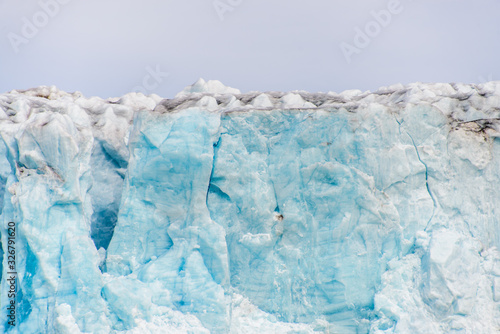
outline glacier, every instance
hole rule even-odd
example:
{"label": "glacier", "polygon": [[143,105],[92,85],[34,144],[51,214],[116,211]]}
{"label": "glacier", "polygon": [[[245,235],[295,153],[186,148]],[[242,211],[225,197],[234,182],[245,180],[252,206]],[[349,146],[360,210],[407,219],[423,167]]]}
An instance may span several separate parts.
{"label": "glacier", "polygon": [[[2,282],[0,294],[0,331],[6,333],[466,333],[491,333],[500,331],[500,162],[500,82],[465,84],[418,83],[383,87],[374,92],[351,90],[340,93],[276,92],[242,93],[219,82],[199,80],[171,99],[137,93],[106,99],[65,92],[47,86],[0,94],[0,211],[2,255]],[[9,287],[9,225],[16,223],[16,327],[8,324]]]}

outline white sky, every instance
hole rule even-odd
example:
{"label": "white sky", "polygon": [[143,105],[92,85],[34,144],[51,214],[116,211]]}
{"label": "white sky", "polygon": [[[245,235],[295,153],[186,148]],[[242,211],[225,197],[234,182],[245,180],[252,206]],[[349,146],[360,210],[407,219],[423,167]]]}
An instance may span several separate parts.
{"label": "white sky", "polygon": [[[348,64],[339,45],[344,42],[354,46],[355,29],[377,28],[372,11],[387,10],[395,0],[307,0],[215,0],[233,9],[219,16],[214,6],[214,0],[139,0],[0,0],[0,92],[44,85],[53,85],[70,92],[78,90],[88,96],[95,95],[103,97],[120,96],[141,86],[147,92],[170,97],[199,78],[219,80],[244,92],[254,90],[266,91],[275,90],[341,91],[347,89],[375,90],[379,87],[396,83],[425,82],[454,82],[477,83],[488,80],[500,80],[500,0],[399,0],[398,13],[392,14],[386,26],[378,25],[379,31],[373,30],[369,45],[361,47]],[[43,13],[42,3],[58,3],[58,11],[53,17]],[[148,68],[170,73],[168,77],[148,78]],[[40,26],[33,36],[26,36],[26,22],[36,23]]]}

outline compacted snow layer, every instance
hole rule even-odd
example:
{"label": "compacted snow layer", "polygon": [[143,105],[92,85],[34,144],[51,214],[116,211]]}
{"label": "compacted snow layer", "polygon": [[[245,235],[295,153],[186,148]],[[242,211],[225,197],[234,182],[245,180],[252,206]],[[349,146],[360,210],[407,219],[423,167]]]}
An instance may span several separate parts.
{"label": "compacted snow layer", "polygon": [[[8,222],[16,223],[17,326],[0,321],[0,331],[10,333],[491,333],[500,330],[500,140],[500,82],[477,85],[449,84],[419,84],[387,86],[373,93],[352,90],[341,93],[276,92],[243,94],[216,81],[199,81],[171,99],[132,93],[116,99],[87,98],[78,93],[68,94],[50,86],[0,95],[0,215],[3,248],[6,252]],[[8,302],[7,259],[4,255],[0,316],[6,320]]]}

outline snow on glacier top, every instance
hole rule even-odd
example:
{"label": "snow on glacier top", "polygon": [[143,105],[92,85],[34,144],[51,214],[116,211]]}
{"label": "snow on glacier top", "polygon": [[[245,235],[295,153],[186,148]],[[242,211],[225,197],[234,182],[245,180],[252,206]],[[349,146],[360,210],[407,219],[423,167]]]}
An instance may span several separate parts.
{"label": "snow on glacier top", "polygon": [[226,86],[218,80],[209,80],[208,82],[201,78],[193,84],[185,87],[183,91],[179,92],[175,97],[180,97],[194,93],[202,93],[223,94],[241,94],[240,90]]}
{"label": "snow on glacier top", "polygon": [[[108,133],[118,130],[108,128],[113,126],[102,119],[116,118],[118,123],[123,123],[121,127],[131,124],[134,112],[138,110],[148,110],[162,113],[175,111],[193,107],[225,113],[234,111],[284,109],[319,109],[355,111],[359,108],[375,103],[380,105],[400,107],[409,104],[428,104],[435,107],[455,121],[466,122],[485,119],[489,120],[500,118],[500,81],[494,81],[482,84],[414,83],[407,85],[398,84],[380,88],[375,92],[355,90],[348,90],[343,92],[313,93],[303,91],[283,92],[254,92],[242,93],[237,89],[225,86],[219,80],[200,80],[185,88],[172,99],[165,99],[155,94],[146,96],[141,93],[129,93],[117,98],[84,97],[80,92],[68,93],[60,90],[53,86],[43,86],[26,90],[15,90],[0,95],[0,119],[17,123],[25,122],[30,114],[41,112],[47,106],[64,111],[68,103],[79,109],[83,109],[90,117],[95,130],[106,129]],[[123,136],[126,132],[118,131]],[[23,108],[29,104],[30,108]]]}
{"label": "snow on glacier top", "polygon": [[[206,96],[214,97],[217,104],[217,109],[222,110],[236,106],[253,109],[271,108],[290,109],[337,107],[342,104],[349,109],[349,103],[361,104],[375,102],[381,104],[418,103],[423,102],[434,103],[443,99],[454,99],[460,101],[471,100],[472,107],[479,110],[498,109],[497,97],[488,102],[481,99],[487,99],[500,93],[500,81],[494,81],[482,84],[440,83],[414,83],[407,85],[397,84],[380,88],[374,92],[355,90],[347,90],[340,93],[331,92],[325,93],[312,93],[304,91],[282,92],[255,92],[241,93],[238,89],[226,86],[218,80],[205,81],[201,77],[198,81],[186,87],[172,99],[164,99],[155,94],[145,96],[141,93],[129,93],[119,98],[112,98],[104,99],[96,97],[85,98],[81,92],[68,93],[58,89],[54,86],[42,86],[26,90],[15,90],[2,94],[2,106],[14,97],[18,100],[20,94],[30,98],[42,98],[50,100],[60,100],[73,101],[86,109],[90,109],[97,104],[102,103],[124,105],[136,108],[153,109],[157,106],[163,106],[168,111],[194,106],[210,105]],[[6,117],[0,114],[0,119]],[[161,107],[158,111],[163,111]]]}

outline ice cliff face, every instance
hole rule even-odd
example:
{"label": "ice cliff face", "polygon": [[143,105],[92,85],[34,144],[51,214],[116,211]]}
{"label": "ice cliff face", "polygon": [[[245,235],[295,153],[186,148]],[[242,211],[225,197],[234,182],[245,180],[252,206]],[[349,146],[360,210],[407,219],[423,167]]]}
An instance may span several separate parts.
{"label": "ice cliff face", "polygon": [[3,251],[7,251],[7,223],[16,222],[17,326],[12,328],[5,320],[8,302],[7,259],[4,255],[1,297],[1,332],[12,333],[491,333],[500,330],[500,140],[500,82],[481,85],[419,84],[391,86],[370,94],[351,90],[340,94],[282,93],[243,93],[214,81],[200,81],[170,99],[131,93],[117,99],[84,98],[80,93],[69,94],[47,87],[0,95],[0,190]]}

